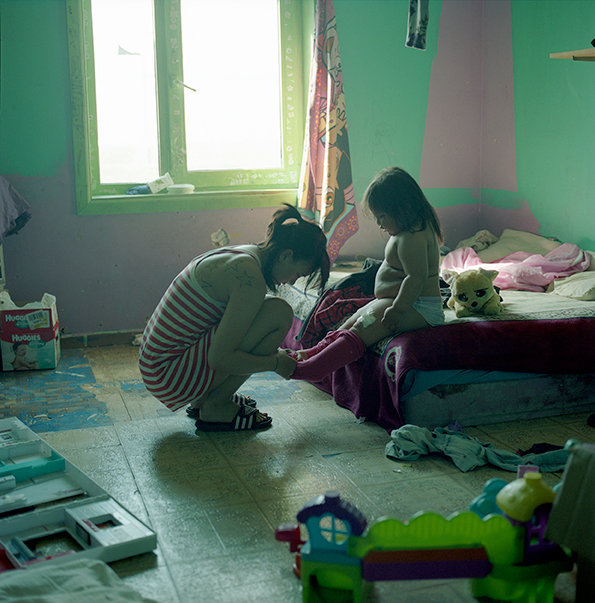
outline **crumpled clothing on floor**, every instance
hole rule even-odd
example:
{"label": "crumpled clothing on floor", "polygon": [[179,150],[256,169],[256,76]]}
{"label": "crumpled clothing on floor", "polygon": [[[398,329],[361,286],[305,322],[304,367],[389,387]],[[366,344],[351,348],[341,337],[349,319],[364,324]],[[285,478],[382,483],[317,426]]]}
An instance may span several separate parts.
{"label": "crumpled clothing on floor", "polygon": [[564,469],[570,453],[564,449],[550,451],[538,454],[527,454],[522,456],[514,452],[494,448],[493,444],[480,442],[477,438],[465,434],[459,431],[454,431],[444,428],[437,428],[432,431],[423,427],[407,424],[391,432],[391,441],[386,445],[385,452],[386,456],[394,460],[405,461],[417,460],[420,456],[435,453],[440,453],[451,458],[457,468],[464,472],[472,470],[477,467],[489,464],[508,471],[516,472],[519,465],[537,465],[542,473],[558,471]]}

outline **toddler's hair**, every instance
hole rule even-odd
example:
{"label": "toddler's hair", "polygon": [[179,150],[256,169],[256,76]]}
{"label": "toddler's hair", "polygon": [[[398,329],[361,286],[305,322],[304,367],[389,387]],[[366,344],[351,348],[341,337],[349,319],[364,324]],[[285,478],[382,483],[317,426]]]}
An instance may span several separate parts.
{"label": "toddler's hair", "polygon": [[312,271],[307,280],[306,288],[315,283],[322,291],[328,279],[330,270],[330,260],[326,248],[327,240],[320,226],[303,218],[298,209],[286,203],[283,207],[275,212],[270,223],[267,228],[265,239],[257,245],[266,252],[263,268],[263,275],[268,286],[274,291],[275,285],[272,275],[272,267],[281,252],[287,249],[292,250],[294,261],[307,261],[312,267]]}
{"label": "toddler's hair", "polygon": [[430,204],[415,179],[403,169],[398,167],[389,167],[378,173],[368,186],[364,194],[363,203],[365,208],[373,213],[384,212],[393,218],[402,230],[412,232],[423,230],[429,226],[433,229],[441,242],[444,240],[441,226],[435,210]]}

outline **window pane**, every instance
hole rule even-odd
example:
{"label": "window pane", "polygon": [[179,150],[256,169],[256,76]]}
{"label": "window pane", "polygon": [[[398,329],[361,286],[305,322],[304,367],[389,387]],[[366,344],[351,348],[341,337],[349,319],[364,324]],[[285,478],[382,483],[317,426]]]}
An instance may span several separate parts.
{"label": "window pane", "polygon": [[184,89],[187,156],[188,171],[210,170],[280,168],[282,164],[279,41],[277,0],[181,0],[184,84],[197,90]]}
{"label": "window pane", "polygon": [[92,11],[100,174],[101,183],[136,182],[147,182],[159,176],[155,70],[153,12],[151,0],[92,0]]}

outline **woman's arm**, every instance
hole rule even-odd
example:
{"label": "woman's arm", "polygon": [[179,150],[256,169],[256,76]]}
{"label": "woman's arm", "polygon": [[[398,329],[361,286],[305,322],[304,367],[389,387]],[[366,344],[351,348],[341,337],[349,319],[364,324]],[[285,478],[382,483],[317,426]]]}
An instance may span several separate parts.
{"label": "woman's arm", "polygon": [[275,355],[261,356],[241,351],[240,347],[264,302],[266,291],[266,285],[259,266],[254,259],[244,256],[234,256],[221,263],[209,274],[219,292],[224,291],[228,299],[225,311],[213,337],[208,356],[209,365],[214,370],[230,374],[248,374],[275,370],[276,360]]}

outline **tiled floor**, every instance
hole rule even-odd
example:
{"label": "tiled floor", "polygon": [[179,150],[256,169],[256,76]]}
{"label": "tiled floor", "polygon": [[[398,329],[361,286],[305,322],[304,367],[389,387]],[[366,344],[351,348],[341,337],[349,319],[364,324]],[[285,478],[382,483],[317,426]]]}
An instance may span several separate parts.
{"label": "tiled floor", "polygon": [[[291,569],[293,558],[286,545],[275,541],[274,528],[282,522],[293,521],[302,504],[331,488],[358,507],[369,520],[385,515],[406,519],[419,510],[431,510],[445,515],[465,509],[489,477],[501,477],[510,481],[515,475],[489,466],[462,474],[447,457],[425,457],[410,463],[394,462],[383,455],[389,435],[375,424],[357,423],[349,412],[336,406],[330,397],[304,382],[287,382],[271,374],[256,375],[241,390],[253,396],[273,418],[273,428],[260,432],[195,434],[194,423],[181,412],[173,415],[144,391],[136,365],[137,348],[130,345],[66,350],[56,371],[4,375],[0,416],[18,416],[60,453],[77,465],[118,501],[153,528],[159,537],[157,551],[111,564],[124,581],[146,597],[163,603],[207,601],[234,602],[262,601],[281,602],[301,601],[301,588]],[[464,431],[498,447],[513,450],[541,442],[563,445],[570,437],[595,444],[595,432],[582,415],[470,428]],[[376,584],[371,596],[372,601],[441,602],[474,601],[466,580],[418,581]],[[560,473],[545,475],[550,486],[560,481]]]}

